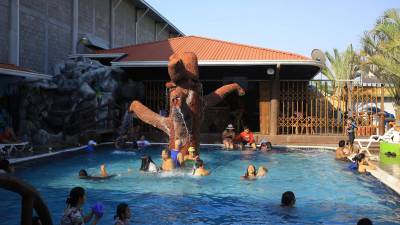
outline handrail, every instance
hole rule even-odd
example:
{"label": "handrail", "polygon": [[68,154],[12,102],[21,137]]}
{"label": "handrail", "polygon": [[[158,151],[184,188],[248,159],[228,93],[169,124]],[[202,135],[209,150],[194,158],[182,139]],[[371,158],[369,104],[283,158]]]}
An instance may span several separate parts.
{"label": "handrail", "polygon": [[0,174],[0,188],[2,188],[19,194],[22,198],[21,216],[21,220],[20,225],[32,225],[32,211],[34,208],[43,225],[53,225],[52,218],[51,220],[51,215],[47,206],[44,202],[39,193],[34,187],[27,183],[15,177],[5,174]]}

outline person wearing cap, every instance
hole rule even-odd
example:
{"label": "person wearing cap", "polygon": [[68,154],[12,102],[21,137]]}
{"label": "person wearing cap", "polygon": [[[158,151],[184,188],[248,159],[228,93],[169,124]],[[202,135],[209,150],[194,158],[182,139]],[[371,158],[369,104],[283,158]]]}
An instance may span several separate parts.
{"label": "person wearing cap", "polygon": [[194,147],[189,147],[188,151],[189,153],[189,154],[184,156],[184,161],[186,166],[194,166],[196,162],[197,161],[199,160],[199,156]]}
{"label": "person wearing cap", "polygon": [[234,149],[233,140],[235,136],[234,128],[232,124],[229,124],[224,131],[223,130],[222,136],[224,147],[224,148],[229,149]]}

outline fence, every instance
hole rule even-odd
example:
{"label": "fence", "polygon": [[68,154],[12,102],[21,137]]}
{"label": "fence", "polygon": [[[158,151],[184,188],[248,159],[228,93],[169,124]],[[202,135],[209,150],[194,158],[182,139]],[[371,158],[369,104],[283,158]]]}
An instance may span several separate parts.
{"label": "fence", "polygon": [[384,87],[380,84],[363,84],[353,81],[281,81],[280,89],[281,89],[279,124],[279,134],[312,135],[336,135],[345,133],[346,117],[354,117],[358,126],[358,136],[367,136],[378,133],[379,121],[379,112],[384,100]]}

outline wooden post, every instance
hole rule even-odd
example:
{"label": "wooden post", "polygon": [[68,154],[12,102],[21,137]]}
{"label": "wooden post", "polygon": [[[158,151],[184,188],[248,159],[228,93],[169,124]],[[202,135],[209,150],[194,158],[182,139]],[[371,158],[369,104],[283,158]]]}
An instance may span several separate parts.
{"label": "wooden post", "polygon": [[259,95],[260,99],[259,104],[259,111],[260,119],[259,117],[260,127],[260,133],[263,134],[269,134],[270,111],[271,91],[271,82],[269,81],[263,81],[259,83]]}
{"label": "wooden post", "polygon": [[270,119],[270,135],[277,135],[278,133],[279,125],[278,121],[279,117],[280,103],[279,104],[280,98],[280,81],[279,77],[280,69],[280,64],[278,64],[276,70],[275,76],[273,81],[272,82],[272,86],[271,101],[270,106],[271,104]]}
{"label": "wooden post", "polygon": [[385,131],[385,122],[384,107],[384,103],[385,91],[384,84],[381,84],[381,101],[380,112],[381,112],[380,116],[379,127],[379,135],[384,135]]}

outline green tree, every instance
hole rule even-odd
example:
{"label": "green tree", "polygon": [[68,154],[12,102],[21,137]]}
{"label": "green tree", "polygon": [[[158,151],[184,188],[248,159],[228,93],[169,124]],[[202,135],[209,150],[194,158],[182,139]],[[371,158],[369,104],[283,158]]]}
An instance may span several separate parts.
{"label": "green tree", "polygon": [[338,104],[346,110],[354,110],[352,107],[351,95],[352,91],[352,83],[353,82],[349,81],[354,79],[360,67],[360,55],[355,52],[351,43],[344,52],[340,52],[336,49],[333,49],[333,54],[325,52],[326,57],[328,61],[327,67],[326,67],[321,71],[328,79],[336,81],[336,85],[334,87],[333,94],[336,96],[340,96]]}
{"label": "green tree", "polygon": [[331,80],[350,80],[354,79],[359,68],[360,58],[358,54],[354,50],[352,45],[350,44],[344,52],[340,52],[336,49],[333,50],[333,56],[330,52],[325,52],[326,57],[329,63],[326,68],[324,68],[322,72],[325,76]]}
{"label": "green tree", "polygon": [[394,98],[397,119],[400,119],[400,16],[399,9],[390,9],[385,12],[383,16],[378,19],[373,29],[369,31],[365,32],[362,42],[363,46],[363,56],[365,60],[364,68],[368,71],[370,71],[382,80],[391,85],[388,88]]}

